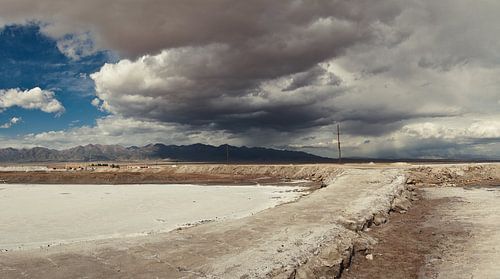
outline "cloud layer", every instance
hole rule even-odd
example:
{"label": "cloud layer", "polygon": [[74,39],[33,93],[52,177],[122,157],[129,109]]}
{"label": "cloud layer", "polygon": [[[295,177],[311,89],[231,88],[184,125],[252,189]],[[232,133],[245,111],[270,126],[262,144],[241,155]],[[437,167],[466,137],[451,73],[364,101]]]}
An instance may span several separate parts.
{"label": "cloud layer", "polygon": [[[198,46],[216,42],[231,45],[238,45],[242,48],[253,48],[256,52],[265,51],[268,58],[275,60],[275,55],[284,56],[306,52],[308,57],[319,57],[329,52],[336,51],[338,46],[347,45],[353,40],[362,39],[370,35],[367,28],[371,22],[391,20],[400,8],[400,1],[388,0],[374,2],[369,0],[333,1],[316,0],[310,1],[275,1],[271,2],[263,0],[247,1],[214,0],[204,1],[150,0],[138,2],[131,0],[109,0],[104,6],[100,0],[71,1],[55,0],[32,1],[28,0],[4,0],[2,4],[2,19],[4,23],[16,23],[37,20],[46,23],[45,32],[58,39],[68,34],[82,35],[91,30],[97,46],[118,51],[123,54],[137,57],[147,53],[158,53],[165,49],[187,46]],[[308,43],[318,43],[316,52],[311,52]],[[321,46],[331,42],[330,49]],[[290,44],[288,49],[283,49],[282,44]],[[294,60],[299,60],[295,55]]]}
{"label": "cloud layer", "polygon": [[500,118],[500,37],[496,36],[500,30],[500,1],[486,1],[446,0],[440,1],[424,0],[244,1],[128,1],[108,1],[104,7],[102,1],[92,0],[69,3],[62,0],[5,0],[0,11],[0,23],[19,23],[33,20],[41,22],[45,33],[58,40],[60,49],[74,60],[100,49],[111,49],[123,58],[116,63],[107,64],[91,76],[96,86],[96,97],[91,104],[112,115],[98,120],[96,126],[32,135],[31,140],[42,142],[48,138],[57,143],[56,137],[67,138],[89,129],[103,141],[108,142],[111,119],[119,125],[130,125],[129,134],[113,134],[117,140],[145,142],[134,133],[136,125],[153,128],[148,131],[152,141],[164,134],[179,135],[172,137],[165,136],[163,142],[188,143],[193,140],[180,135],[203,135],[194,137],[201,142],[214,143],[222,139],[242,144],[293,147],[333,155],[333,133],[336,121],[341,123],[347,154],[352,156],[451,157],[500,154],[498,146],[500,123],[494,119]]}
{"label": "cloud layer", "polygon": [[20,107],[26,109],[38,109],[42,111],[48,113],[62,114],[65,110],[61,103],[55,98],[54,92],[45,90],[36,87],[29,90],[24,90],[24,91],[17,89],[0,90],[0,109],[3,110],[15,106]]}

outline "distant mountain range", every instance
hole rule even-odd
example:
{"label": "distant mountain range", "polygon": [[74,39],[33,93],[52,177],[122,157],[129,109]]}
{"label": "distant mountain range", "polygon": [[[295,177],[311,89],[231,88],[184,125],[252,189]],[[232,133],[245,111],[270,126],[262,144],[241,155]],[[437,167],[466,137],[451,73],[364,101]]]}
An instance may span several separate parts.
{"label": "distant mountain range", "polygon": [[231,162],[333,162],[333,159],[318,156],[303,152],[254,147],[239,147],[227,145],[215,146],[201,144],[185,145],[178,146],[176,145],[152,144],[141,147],[133,146],[129,147],[125,147],[118,145],[110,145],[91,144],[83,146],[78,146],[70,149],[58,150],[39,147],[27,149],[20,149],[8,148],[0,149],[0,162],[11,162],[15,163],[28,162],[70,162],[111,161],[146,160],[164,160],[186,162],[226,162],[227,158]]}

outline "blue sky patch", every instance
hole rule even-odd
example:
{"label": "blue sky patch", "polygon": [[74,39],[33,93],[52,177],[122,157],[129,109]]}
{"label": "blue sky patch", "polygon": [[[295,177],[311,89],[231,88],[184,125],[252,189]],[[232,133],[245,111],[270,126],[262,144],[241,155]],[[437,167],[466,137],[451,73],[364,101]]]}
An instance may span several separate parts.
{"label": "blue sky patch", "polygon": [[58,48],[55,40],[42,34],[38,25],[34,24],[27,25],[11,25],[0,29],[0,89],[18,88],[25,90],[37,87],[55,92],[57,100],[61,102],[66,110],[64,114],[57,116],[37,110],[28,110],[17,107],[9,108],[0,113],[0,125],[7,122],[14,117],[21,117],[22,121],[8,129],[0,129],[0,136],[11,136],[35,133],[51,130],[59,130],[74,126],[93,125],[96,118],[101,117],[106,114],[93,107],[90,102],[95,97],[94,84],[89,75],[99,70],[102,65],[107,62],[112,62],[116,60],[113,55],[106,51],[100,51],[76,60],[65,56]]}

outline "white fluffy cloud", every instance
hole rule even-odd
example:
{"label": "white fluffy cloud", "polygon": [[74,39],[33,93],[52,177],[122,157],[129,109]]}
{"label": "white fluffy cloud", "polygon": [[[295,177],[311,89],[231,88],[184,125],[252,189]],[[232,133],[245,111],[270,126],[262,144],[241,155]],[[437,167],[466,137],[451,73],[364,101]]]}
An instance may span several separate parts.
{"label": "white fluffy cloud", "polygon": [[64,112],[65,110],[63,106],[55,97],[54,92],[40,89],[38,86],[34,88],[29,90],[10,89],[4,90],[0,90],[0,109],[5,109],[16,106],[21,108],[33,110],[34,109],[38,109],[44,112],[50,113],[54,113],[58,115]]}
{"label": "white fluffy cloud", "polygon": [[19,117],[13,117],[8,121],[10,122],[7,122],[1,125],[0,126],[1,129],[6,129],[10,128],[14,125],[18,124],[22,119]]}

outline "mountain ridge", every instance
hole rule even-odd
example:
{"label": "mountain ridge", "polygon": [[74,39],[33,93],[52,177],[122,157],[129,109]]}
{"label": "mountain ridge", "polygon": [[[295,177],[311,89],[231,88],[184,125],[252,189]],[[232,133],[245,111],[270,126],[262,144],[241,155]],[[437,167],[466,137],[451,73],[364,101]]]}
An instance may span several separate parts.
{"label": "mountain ridge", "polygon": [[160,143],[156,143],[143,146],[132,146],[92,144],[82,145],[60,150],[43,147],[38,147],[17,149],[9,147],[0,149],[0,162],[22,163],[43,162],[71,162],[110,161],[151,160],[162,160],[186,162],[301,162],[332,162],[334,159],[319,156],[300,151],[283,150],[260,147],[233,146],[224,144],[225,145],[215,146],[198,143],[189,145],[167,145]]}

